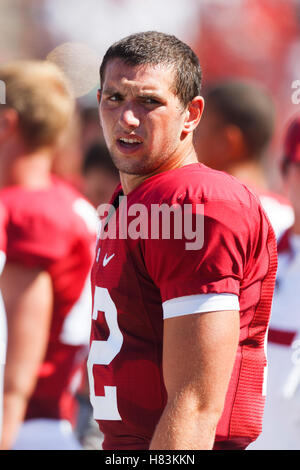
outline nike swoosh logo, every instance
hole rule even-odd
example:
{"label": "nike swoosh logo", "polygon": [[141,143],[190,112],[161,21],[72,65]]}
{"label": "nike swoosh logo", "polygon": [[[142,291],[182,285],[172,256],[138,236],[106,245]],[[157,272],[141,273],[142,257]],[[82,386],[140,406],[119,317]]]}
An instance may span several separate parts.
{"label": "nike swoosh logo", "polygon": [[108,258],[106,253],[105,256],[103,260],[103,267],[105,267],[115,255],[114,253],[110,256]]}

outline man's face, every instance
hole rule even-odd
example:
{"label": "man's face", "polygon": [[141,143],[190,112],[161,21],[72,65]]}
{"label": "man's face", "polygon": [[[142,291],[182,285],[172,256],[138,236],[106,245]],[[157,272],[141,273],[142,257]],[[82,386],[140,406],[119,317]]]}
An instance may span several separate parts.
{"label": "man's face", "polygon": [[119,59],[112,59],[106,66],[104,82],[102,88],[99,106],[99,114],[105,140],[115,165],[123,173],[139,175],[147,175],[161,168],[166,169],[180,157],[183,135],[183,129],[186,113],[179,99],[173,92],[174,73],[172,68],[163,65],[153,66],[129,66]]}

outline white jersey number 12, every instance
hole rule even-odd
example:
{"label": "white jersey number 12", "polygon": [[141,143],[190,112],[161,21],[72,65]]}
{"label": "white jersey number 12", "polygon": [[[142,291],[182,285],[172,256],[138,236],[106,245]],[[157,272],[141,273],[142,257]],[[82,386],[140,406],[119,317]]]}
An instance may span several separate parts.
{"label": "white jersey number 12", "polygon": [[109,365],[119,352],[123,343],[123,336],[120,330],[117,319],[117,309],[107,289],[100,287],[96,287],[94,296],[93,319],[97,321],[98,311],[103,311],[109,330],[109,338],[105,341],[93,340],[91,346],[87,364],[90,390],[90,400],[94,411],[93,413],[94,419],[105,420],[121,420],[117,404],[117,391],[116,386],[104,386],[104,396],[96,396],[95,393],[93,369],[93,365]]}

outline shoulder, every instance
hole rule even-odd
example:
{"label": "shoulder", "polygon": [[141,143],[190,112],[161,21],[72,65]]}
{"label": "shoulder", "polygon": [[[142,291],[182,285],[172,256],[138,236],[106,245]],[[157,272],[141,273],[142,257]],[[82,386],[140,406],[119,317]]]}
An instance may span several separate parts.
{"label": "shoulder", "polygon": [[99,222],[99,218],[96,210],[93,206],[78,190],[71,186],[67,183],[60,180],[56,179],[56,185],[60,192],[62,197],[65,198],[66,206],[66,210],[68,210],[72,218],[79,221],[79,226],[83,226],[89,233],[93,234],[97,234],[98,230]]}
{"label": "shoulder", "polygon": [[88,230],[95,232],[97,220],[97,215],[95,210],[89,202],[74,188],[67,183],[55,177],[50,187],[39,190],[31,190],[18,186],[14,186],[6,188],[0,191],[0,202],[5,206],[8,216],[10,224],[25,228],[29,225],[36,230],[39,229],[43,231],[52,230],[56,233],[61,233],[76,232],[76,227],[80,224]]}
{"label": "shoulder", "polygon": [[148,196],[157,203],[183,201],[188,199],[192,201],[199,201],[203,203],[217,201],[232,202],[249,206],[252,199],[255,200],[255,195],[243,184],[235,178],[227,173],[211,169],[200,163],[195,163],[173,170],[165,172],[150,178],[138,188],[136,192],[139,199],[141,193],[144,200]]}
{"label": "shoulder", "polygon": [[64,256],[76,242],[90,244],[96,235],[97,227],[97,215],[92,206],[73,188],[59,179],[54,178],[50,187],[42,190],[30,190],[18,186],[6,188],[0,191],[0,201],[5,205],[8,215],[7,231],[8,235],[8,257],[12,258],[24,255],[38,258],[42,261],[48,262]]}
{"label": "shoulder", "polygon": [[151,214],[154,207],[163,205],[180,209],[184,213],[189,211],[204,214],[204,217],[212,219],[237,231],[242,227],[257,226],[261,223],[261,219],[265,217],[258,197],[244,184],[229,174],[211,169],[202,164],[196,163],[151,177],[138,187],[128,199],[129,206],[134,203],[144,204]]}

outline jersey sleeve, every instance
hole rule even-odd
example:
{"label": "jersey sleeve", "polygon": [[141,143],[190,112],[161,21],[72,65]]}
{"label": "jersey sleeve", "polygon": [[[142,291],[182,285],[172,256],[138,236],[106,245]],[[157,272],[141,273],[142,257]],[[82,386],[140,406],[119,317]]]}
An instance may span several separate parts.
{"label": "jersey sleeve", "polygon": [[[245,264],[253,245],[249,235],[251,230],[259,234],[258,211],[246,210],[239,205],[231,202],[217,201],[198,205],[191,201],[186,203],[181,207],[182,219],[182,237],[176,237],[174,230],[169,239],[163,239],[160,232],[160,239],[151,239],[145,240],[145,262],[149,273],[153,281],[160,290],[163,304],[167,312],[174,308],[178,316],[178,308],[184,310],[186,306],[185,302],[187,296],[194,296],[203,295],[202,300],[198,297],[190,297],[191,307],[194,300],[203,302],[206,309],[218,303],[218,310],[239,308],[237,300],[240,290],[240,285],[244,277]],[[188,227],[188,214],[194,226]],[[177,306],[173,305],[172,299],[177,299]],[[191,241],[191,235],[194,230],[194,242]],[[180,308],[180,300],[185,301]]]}

